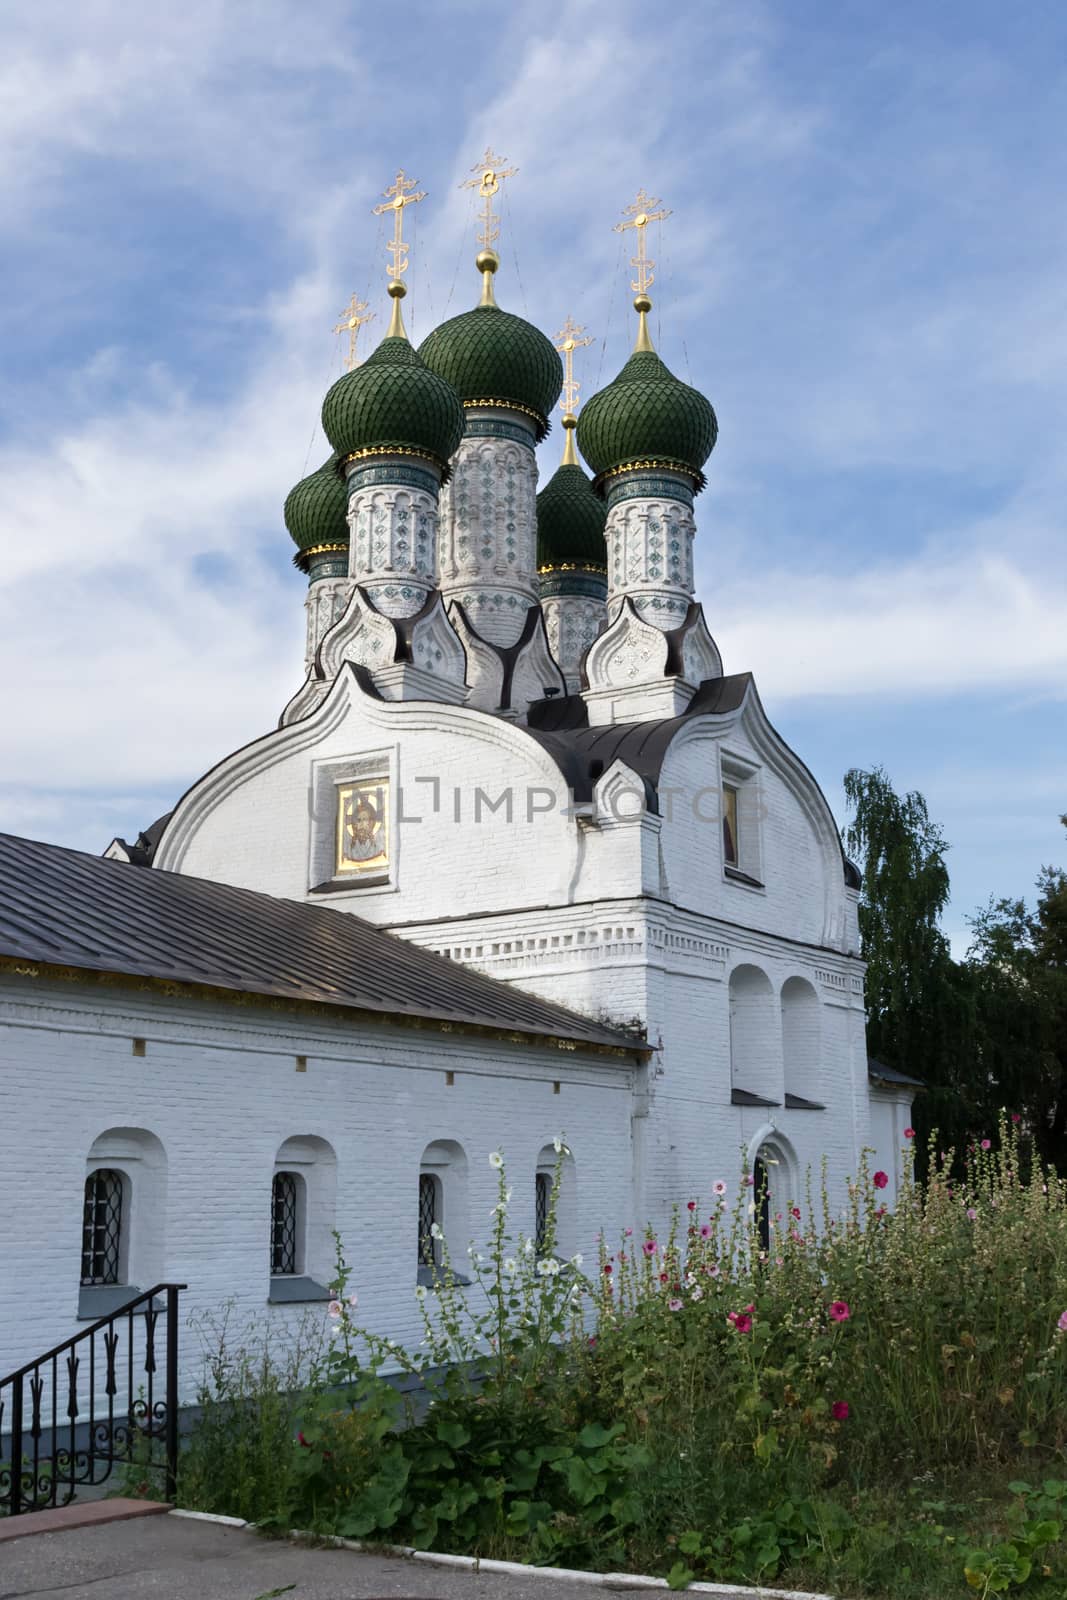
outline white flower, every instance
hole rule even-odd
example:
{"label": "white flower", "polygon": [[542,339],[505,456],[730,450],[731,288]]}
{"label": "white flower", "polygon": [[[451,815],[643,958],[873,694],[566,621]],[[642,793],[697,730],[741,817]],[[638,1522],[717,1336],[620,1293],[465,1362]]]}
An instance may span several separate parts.
{"label": "white flower", "polygon": [[438,1223],[433,1221],[430,1228],[430,1234],[433,1239],[438,1240],[443,1239],[443,1233]]}
{"label": "white flower", "polygon": [[421,1302],[425,1300],[427,1292],[424,1285],[417,1286],[415,1291],[416,1299]]}
{"label": "white flower", "polygon": [[525,1254],[530,1255],[534,1253],[535,1247],[533,1239],[526,1239],[523,1248]]}
{"label": "white flower", "polygon": [[700,1301],[703,1296],[703,1292],[701,1288],[697,1287],[692,1290],[691,1297],[691,1301]]}
{"label": "white flower", "polygon": [[500,1151],[494,1151],[489,1156],[489,1163],[492,1168],[499,1170],[503,1168],[504,1164],[504,1159]]}
{"label": "white flower", "polygon": [[340,1318],[343,1314],[343,1307],[341,1302],[337,1299],[333,1299],[329,1302],[328,1309],[328,1315],[333,1319]]}
{"label": "white flower", "polygon": [[537,1267],[539,1274],[546,1277],[558,1275],[560,1268],[558,1261],[553,1257],[547,1257],[539,1261]]}
{"label": "white flower", "polygon": [[348,1296],[348,1305],[354,1308],[358,1306],[358,1294],[354,1292]]}
{"label": "white flower", "polygon": [[557,1134],[553,1140],[553,1147],[556,1154],[564,1154],[568,1155],[571,1153],[564,1141],[562,1134]]}
{"label": "white flower", "polygon": [[727,1190],[727,1184],[722,1180],[717,1180],[713,1185],[713,1193],[720,1197],[726,1194]]}
{"label": "white flower", "polygon": [[508,1187],[505,1192],[504,1199],[504,1203],[507,1204],[511,1201],[513,1193],[512,1187]]}
{"label": "white flower", "polygon": [[504,1272],[510,1276],[515,1275],[518,1269],[517,1261],[513,1257],[509,1257],[504,1260],[503,1266]]}
{"label": "white flower", "polygon": [[330,1327],[330,1337],[334,1338],[341,1334],[344,1325],[339,1321],[334,1321]]}
{"label": "white flower", "polygon": [[581,1253],[576,1253],[571,1259],[571,1264],[576,1268],[580,1268],[583,1264],[584,1258]]}

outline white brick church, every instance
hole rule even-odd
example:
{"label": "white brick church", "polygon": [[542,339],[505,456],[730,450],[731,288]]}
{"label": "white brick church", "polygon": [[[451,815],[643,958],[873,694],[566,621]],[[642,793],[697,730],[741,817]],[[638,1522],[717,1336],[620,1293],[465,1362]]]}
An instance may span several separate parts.
{"label": "white brick church", "polygon": [[[305,673],[275,727],[219,761],[132,845],[116,839],[102,859],[11,838],[0,840],[0,1119],[7,1198],[0,1263],[0,1375],[155,1282],[185,1282],[189,1310],[236,1299],[241,1309],[285,1323],[323,1295],[339,1229],[367,1323],[398,1338],[414,1331],[413,1287],[428,1268],[428,1224],[439,1221],[457,1255],[486,1232],[495,1194],[489,1152],[504,1149],[521,1227],[538,1232],[557,1133],[566,1132],[560,1248],[594,1255],[599,1231],[667,1224],[671,1208],[760,1162],[776,1205],[803,1198],[805,1172],[826,1163],[835,1202],[868,1146],[896,1184],[911,1081],[868,1064],[856,909],[860,884],[818,783],[771,725],[749,671],[726,671],[693,584],[694,507],[718,433],[712,405],[667,370],[647,335],[648,274],[639,270],[636,346],[617,376],[575,415],[568,381],[563,463],[538,496],[535,452],[563,389],[564,369],[551,339],[495,302],[496,253],[480,252],[481,302],[411,347],[402,324],[404,245],[394,251],[393,324],[373,354],[334,383],[322,406],[330,458],[287,497],[285,519],[308,583]],[[186,1390],[198,1352],[186,1341]]]}

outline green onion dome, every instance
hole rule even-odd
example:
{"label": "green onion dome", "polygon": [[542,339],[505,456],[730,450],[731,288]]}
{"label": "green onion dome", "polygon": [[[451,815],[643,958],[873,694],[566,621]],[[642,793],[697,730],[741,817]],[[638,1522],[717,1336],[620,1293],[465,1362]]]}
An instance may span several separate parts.
{"label": "green onion dome", "polygon": [[284,522],[298,550],[296,559],[299,563],[308,551],[328,547],[349,547],[349,530],[347,519],[347,490],[337,470],[338,457],[335,452],[320,468],[300,481],[290,492],[284,504]]}
{"label": "green onion dome", "polygon": [[703,467],[716,442],[718,430],[716,415],[709,401],[695,389],[675,378],[654,350],[640,347],[633,353],[615,380],[590,398],[581,411],[577,429],[580,449],[598,480],[629,465],[679,466],[693,475],[698,487],[704,486]]}
{"label": "green onion dome", "polygon": [[538,545],[537,556],[539,569],[575,566],[606,570],[606,549],[604,531],[607,507],[595,493],[588,477],[580,465],[563,462],[536,500]]}
{"label": "green onion dome", "polygon": [[453,386],[425,365],[404,335],[389,333],[364,363],[341,377],[329,390],[322,405],[322,422],[327,438],[342,460],[354,455],[394,452],[427,456],[445,469],[464,432],[464,412]]}
{"label": "green onion dome", "polygon": [[[549,430],[548,418],[562,390],[563,372],[561,359],[548,337],[527,321],[498,307],[492,299],[491,274],[495,269],[495,256],[485,251],[478,259],[486,284],[481,305],[438,326],[419,347],[419,356],[433,372],[453,386],[466,407],[494,405],[523,412],[535,423],[537,440],[542,440]],[[482,266],[492,256],[493,266]]]}

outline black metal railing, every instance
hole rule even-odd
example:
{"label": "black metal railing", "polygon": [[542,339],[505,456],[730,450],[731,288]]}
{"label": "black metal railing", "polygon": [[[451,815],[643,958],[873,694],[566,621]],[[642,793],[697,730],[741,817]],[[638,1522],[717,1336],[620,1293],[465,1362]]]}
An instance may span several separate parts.
{"label": "black metal railing", "polygon": [[[161,1474],[164,1500],[174,1496],[178,1456],[178,1297],[185,1284],[160,1284],[0,1380],[0,1517],[68,1504],[78,1490],[104,1483],[116,1466],[129,1465],[150,1474]],[[163,1383],[159,1382],[158,1322],[163,1318]]]}

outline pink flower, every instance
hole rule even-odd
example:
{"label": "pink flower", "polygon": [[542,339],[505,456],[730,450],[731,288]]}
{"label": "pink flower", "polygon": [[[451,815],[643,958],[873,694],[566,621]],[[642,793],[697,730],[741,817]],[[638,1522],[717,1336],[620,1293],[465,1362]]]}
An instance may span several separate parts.
{"label": "pink flower", "polygon": [[888,1186],[889,1179],[888,1174],[884,1171],[879,1170],[874,1173],[873,1178],[873,1183],[875,1188],[881,1190]]}
{"label": "pink flower", "polygon": [[1060,1332],[1067,1333],[1067,1309],[1060,1316],[1057,1323],[1057,1330]]}
{"label": "pink flower", "polygon": [[829,1314],[832,1320],[836,1322],[841,1323],[850,1319],[851,1312],[848,1303],[841,1300],[836,1300],[831,1305],[829,1309]]}
{"label": "pink flower", "polygon": [[656,1253],[657,1247],[657,1242],[653,1239],[646,1239],[643,1245],[643,1250],[646,1257],[651,1257]]}
{"label": "pink flower", "polygon": [[968,1221],[974,1222],[977,1217],[977,1211],[973,1206],[966,1209],[966,1216]]}
{"label": "pink flower", "polygon": [[751,1316],[745,1313],[729,1313],[728,1318],[736,1331],[743,1334],[749,1332],[752,1326],[752,1320]]}
{"label": "pink flower", "polygon": [[843,1421],[848,1419],[850,1412],[850,1408],[848,1402],[839,1400],[833,1403],[831,1409],[833,1418],[838,1421]]}
{"label": "pink flower", "polygon": [[668,1302],[668,1309],[672,1312],[676,1312],[682,1309],[683,1303],[681,1299],[675,1298],[671,1298]]}
{"label": "pink flower", "polygon": [[986,1138],[981,1141],[981,1148],[983,1151],[987,1151],[991,1149],[991,1139]]}
{"label": "pink flower", "polygon": [[743,1181],[745,1187],[750,1187],[754,1185],[754,1179],[752,1175],[746,1175]]}
{"label": "pink flower", "polygon": [[909,1140],[915,1138],[915,1131],[911,1126],[904,1129],[904,1137]]}
{"label": "pink flower", "polygon": [[348,1302],[349,1306],[354,1308],[358,1306],[358,1295],[354,1292],[348,1296]]}
{"label": "pink flower", "polygon": [[297,1442],[301,1447],[308,1448],[312,1448],[309,1442],[305,1437],[301,1430],[297,1435]]}
{"label": "pink flower", "polygon": [[801,1215],[800,1207],[793,1206],[790,1211],[791,1216],[795,1219],[799,1220]]}
{"label": "pink flower", "polygon": [[726,1194],[727,1190],[727,1184],[722,1180],[717,1180],[713,1185],[713,1193],[717,1196],[722,1196]]}
{"label": "pink flower", "polygon": [[633,1232],[632,1228],[629,1227],[625,1229],[624,1234],[625,1237],[631,1237]]}
{"label": "pink flower", "polygon": [[341,1317],[343,1313],[343,1307],[341,1302],[336,1299],[332,1299],[329,1303],[327,1308],[329,1316],[335,1319]]}
{"label": "pink flower", "polygon": [[883,1205],[874,1212],[874,1216],[876,1220],[880,1221],[886,1216],[886,1207]]}
{"label": "pink flower", "polygon": [[706,1239],[710,1238],[712,1234],[712,1229],[710,1225],[704,1224],[700,1229],[700,1234],[701,1238]]}
{"label": "pink flower", "polygon": [[1021,1120],[1021,1115],[1016,1112],[1011,1114],[1011,1120],[1013,1124],[1018,1124]]}

